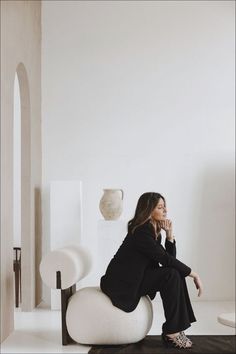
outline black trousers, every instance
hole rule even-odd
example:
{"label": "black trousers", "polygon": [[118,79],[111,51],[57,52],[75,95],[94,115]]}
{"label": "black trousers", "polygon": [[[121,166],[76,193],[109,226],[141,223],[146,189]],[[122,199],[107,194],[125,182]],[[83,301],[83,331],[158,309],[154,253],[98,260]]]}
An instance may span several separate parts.
{"label": "black trousers", "polygon": [[162,299],[166,322],[162,326],[163,333],[168,334],[179,332],[184,330],[191,326],[191,323],[196,321],[191,304],[187,288],[185,277],[181,276],[178,270],[170,267],[162,267],[155,269],[148,269],[146,272],[140,287],[140,296],[151,294],[151,298],[155,298],[155,293],[159,291]]}

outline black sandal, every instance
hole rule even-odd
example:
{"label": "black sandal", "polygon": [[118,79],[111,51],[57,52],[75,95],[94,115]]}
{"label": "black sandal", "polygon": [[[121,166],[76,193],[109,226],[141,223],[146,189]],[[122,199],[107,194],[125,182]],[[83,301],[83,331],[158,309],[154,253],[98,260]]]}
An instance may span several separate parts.
{"label": "black sandal", "polygon": [[189,349],[192,347],[192,343],[183,333],[180,333],[176,336],[171,338],[163,333],[162,334],[162,340],[166,347],[172,347],[182,349]]}

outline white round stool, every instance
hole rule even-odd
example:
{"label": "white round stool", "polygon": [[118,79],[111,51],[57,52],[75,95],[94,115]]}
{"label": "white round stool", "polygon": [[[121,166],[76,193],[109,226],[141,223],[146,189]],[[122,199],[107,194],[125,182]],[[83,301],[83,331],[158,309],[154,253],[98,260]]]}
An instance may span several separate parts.
{"label": "white round stool", "polygon": [[233,313],[223,313],[217,317],[218,322],[224,325],[229,326],[234,328],[236,327],[235,318],[235,313],[231,312]]}
{"label": "white round stool", "polygon": [[99,287],[88,287],[77,291],[70,299],[66,314],[66,322],[69,335],[77,342],[84,344],[101,344],[106,345],[110,344],[115,345],[133,343],[140,341],[146,336],[152,326],[153,313],[151,300],[147,296],[143,296],[140,300],[138,305],[134,311],[127,313],[114,306],[108,296],[103,293]]}

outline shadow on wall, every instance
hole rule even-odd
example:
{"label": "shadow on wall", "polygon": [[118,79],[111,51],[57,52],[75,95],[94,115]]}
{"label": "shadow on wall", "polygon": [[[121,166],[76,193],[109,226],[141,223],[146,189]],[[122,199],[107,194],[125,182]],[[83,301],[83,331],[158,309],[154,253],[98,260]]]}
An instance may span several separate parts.
{"label": "shadow on wall", "polygon": [[235,272],[234,268],[235,252],[234,254],[235,246],[234,230],[235,226],[234,213],[235,208],[234,201],[235,190],[234,177],[234,167],[229,164],[220,165],[214,164],[208,166],[199,177],[195,201],[193,203],[195,209],[193,212],[194,217],[193,224],[193,264],[201,277],[204,285],[204,300],[217,300],[234,301],[234,286]]}

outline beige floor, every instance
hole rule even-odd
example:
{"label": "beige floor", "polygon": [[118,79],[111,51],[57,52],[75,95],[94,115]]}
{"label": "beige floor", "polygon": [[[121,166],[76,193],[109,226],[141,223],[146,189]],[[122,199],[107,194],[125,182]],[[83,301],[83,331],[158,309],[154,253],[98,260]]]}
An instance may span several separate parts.
{"label": "beige floor", "polygon": [[[32,312],[23,313],[19,309],[15,313],[15,331],[1,344],[1,353],[87,353],[90,347],[77,344],[77,345],[61,346],[60,321],[60,311],[52,311],[43,305]],[[193,302],[192,304],[197,321],[185,333],[194,335],[203,334],[220,334],[224,335],[228,334],[232,335],[235,334],[235,329],[221,324],[217,322],[217,316],[222,313],[235,311],[235,306],[234,302]],[[161,301],[157,300],[153,302],[154,308],[154,315],[153,324],[149,334],[161,334],[161,326],[164,321],[163,307]]]}

